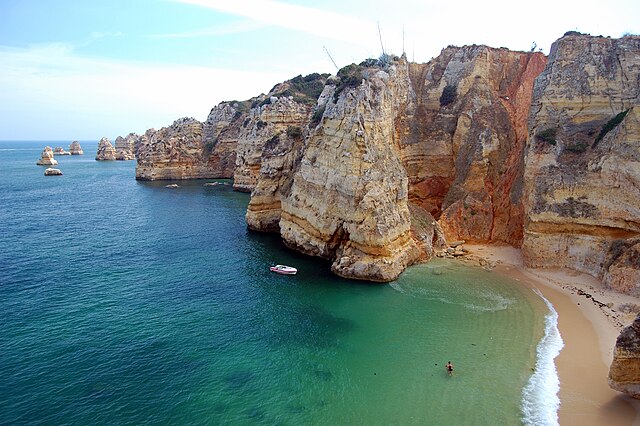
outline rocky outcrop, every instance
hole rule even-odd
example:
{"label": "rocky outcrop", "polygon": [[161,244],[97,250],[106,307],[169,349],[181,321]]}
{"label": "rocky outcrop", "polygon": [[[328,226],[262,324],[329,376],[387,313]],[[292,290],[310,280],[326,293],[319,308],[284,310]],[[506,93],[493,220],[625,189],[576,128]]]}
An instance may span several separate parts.
{"label": "rocky outcrop", "polygon": [[640,399],[640,314],[629,327],[625,327],[617,339],[614,351],[614,355],[612,363],[610,367],[608,381],[611,388],[617,391],[622,392],[636,399]]}
{"label": "rocky outcrop", "polygon": [[177,179],[234,177],[234,189],[252,193],[246,216],[249,229],[279,232],[287,245],[305,253],[331,259],[333,271],[341,276],[378,281],[392,281],[408,264],[428,258],[447,241],[500,242],[522,247],[526,264],[532,267],[562,266],[586,272],[603,279],[611,288],[632,293],[637,292],[640,245],[640,186],[639,37],[631,36],[616,40],[571,33],[554,43],[548,63],[544,54],[478,46],[449,47],[427,64],[408,63],[405,58],[383,57],[343,68],[335,78],[319,75],[301,76],[275,86],[268,94],[242,102],[224,102],[213,108],[205,123],[186,118],[158,131],[151,129],[141,137],[136,174],[137,179]]}
{"label": "rocky outcrop", "polygon": [[116,153],[115,158],[117,160],[121,160],[125,161],[130,160],[134,160],[136,157],[136,147],[139,143],[140,136],[134,133],[130,133],[125,137],[118,136],[115,141],[115,149]]}
{"label": "rocky outcrop", "polygon": [[532,267],[567,267],[601,278],[614,289],[630,293],[640,292],[638,246],[640,231],[640,85],[640,36],[631,36],[614,39],[571,33],[554,43],[550,52],[549,65],[536,81],[531,111],[528,147],[526,156],[525,185],[527,196],[525,234],[522,250],[526,265]]}
{"label": "rocky outcrop", "polygon": [[160,180],[214,178],[232,178],[235,167],[237,139],[248,108],[245,102],[224,102],[212,109],[204,124],[192,118],[177,119],[171,126],[158,130],[150,129],[141,137],[136,170],[136,179],[147,180]]}
{"label": "rocky outcrop", "polygon": [[95,160],[100,161],[109,161],[116,160],[116,152],[110,141],[104,136],[99,142]]}
{"label": "rocky outcrop", "polygon": [[402,158],[409,177],[409,197],[412,202],[422,207],[437,218],[448,240],[464,239],[469,241],[492,242],[497,241],[519,246],[522,239],[522,179],[523,169],[522,158],[527,135],[527,118],[535,77],[545,68],[546,58],[542,53],[517,52],[480,46],[447,47],[437,58],[426,64],[409,64],[409,96],[397,119],[396,130],[402,153]]}
{"label": "rocky outcrop", "polygon": [[56,165],[59,163],[53,158],[54,156],[52,148],[48,146],[46,146],[42,152],[41,154],[41,158],[37,161],[36,165]]}
{"label": "rocky outcrop", "polygon": [[298,170],[294,177],[290,195],[282,200],[280,232],[286,244],[307,254],[329,258],[333,261],[331,270],[339,276],[377,281],[390,281],[421,256],[421,251],[411,234],[411,218],[408,199],[408,178],[401,161],[397,144],[393,143],[393,125],[396,111],[407,92],[407,80],[402,77],[403,67],[390,66],[387,71],[374,68],[364,70],[370,73],[367,79],[353,79],[353,87],[346,87],[328,100],[321,122],[310,135]]}
{"label": "rocky outcrop", "polygon": [[61,147],[57,147],[53,150],[53,154],[56,155],[71,155],[71,153],[66,151]]}
{"label": "rocky outcrop", "polygon": [[[308,124],[310,109],[307,102],[295,102],[290,97],[285,100],[275,99],[273,105],[281,104],[272,110],[270,97],[267,114],[260,110],[256,111],[259,119],[253,121],[256,134],[262,130],[258,127],[270,127],[271,136],[262,143],[262,148],[258,164],[254,153],[253,162],[260,165],[259,170],[247,210],[246,218],[248,227],[253,230],[272,232],[279,232],[280,226],[282,200],[290,195],[294,175],[298,171],[303,153],[306,146],[304,142],[308,132]],[[335,86],[327,85],[318,97],[315,111],[323,111],[329,98],[335,90]],[[274,112],[279,109],[285,111],[280,120]],[[277,133],[273,130],[280,128]],[[244,174],[253,177],[250,173]]]}
{"label": "rocky outcrop", "polygon": [[54,168],[47,168],[44,173],[45,176],[60,176],[64,174],[61,171],[61,170]]}
{"label": "rocky outcrop", "polygon": [[74,141],[70,144],[69,151],[71,155],[83,155],[84,153],[80,144],[78,141]]}
{"label": "rocky outcrop", "polygon": [[296,102],[292,96],[284,97],[269,96],[265,104],[251,109],[240,130],[236,153],[236,162],[234,174],[234,189],[239,191],[250,192],[256,187],[261,169],[263,157],[274,157],[289,151],[294,139],[303,140],[303,129],[308,122],[312,108],[305,104]]}

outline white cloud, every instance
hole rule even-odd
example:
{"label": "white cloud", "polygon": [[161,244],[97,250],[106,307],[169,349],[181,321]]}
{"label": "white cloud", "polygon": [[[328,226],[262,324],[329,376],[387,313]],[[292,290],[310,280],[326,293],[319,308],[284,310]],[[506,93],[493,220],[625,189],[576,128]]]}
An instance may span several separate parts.
{"label": "white cloud", "polygon": [[377,32],[375,24],[361,19],[319,9],[289,4],[272,0],[175,0],[176,2],[198,6],[252,19],[264,23],[303,32],[325,38],[335,39],[356,44],[367,45],[376,40]]}
{"label": "white cloud", "polygon": [[142,132],[150,127],[161,127],[182,116],[191,116],[204,121],[211,107],[223,100],[245,99],[266,91],[277,82],[284,80],[288,76],[267,72],[256,72],[163,64],[139,64],[84,57],[75,54],[72,46],[56,43],[20,49],[0,46],[0,120],[0,139],[23,138],[96,138],[102,136],[112,137],[132,131]]}

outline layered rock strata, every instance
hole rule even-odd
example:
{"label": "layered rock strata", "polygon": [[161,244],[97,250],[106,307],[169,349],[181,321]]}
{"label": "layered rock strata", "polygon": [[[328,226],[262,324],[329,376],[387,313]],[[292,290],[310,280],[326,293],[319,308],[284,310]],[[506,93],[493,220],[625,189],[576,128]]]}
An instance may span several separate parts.
{"label": "layered rock strata", "polygon": [[48,146],[46,146],[42,152],[41,154],[41,158],[37,161],[36,165],[56,165],[58,164],[57,160],[54,159],[54,156],[52,148]]}
{"label": "layered rock strata", "polygon": [[338,96],[329,98],[320,124],[310,135],[298,170],[294,177],[290,195],[282,200],[280,232],[286,244],[305,253],[332,259],[332,272],[344,277],[377,281],[390,281],[421,256],[421,252],[411,233],[411,218],[408,199],[408,178],[401,161],[397,144],[393,142],[393,125],[396,111],[407,92],[407,80],[399,76],[398,66],[390,66],[386,72],[376,69],[366,70],[372,73],[357,86],[344,88]]}
{"label": "layered rock strata", "polygon": [[[294,140],[302,140],[304,128],[307,125],[312,108],[307,105],[295,101],[292,96],[286,97],[268,96],[266,104],[252,108],[243,124],[238,138],[236,163],[233,177],[235,190],[246,192],[250,192],[256,187],[261,170],[263,157],[283,156],[293,145]],[[274,172],[265,171],[267,175]],[[270,167],[276,166],[273,163]]]}
{"label": "layered rock strata", "polygon": [[409,178],[409,197],[412,202],[422,207],[438,218],[447,239],[506,243],[518,246],[522,239],[523,219],[522,185],[523,165],[522,160],[527,134],[527,120],[534,80],[546,66],[546,58],[542,53],[519,52],[473,45],[462,47],[448,47],[436,58],[426,64],[408,64],[408,92],[396,120],[395,133],[401,149],[403,162]]}
{"label": "layered rock strata", "polygon": [[125,137],[118,136],[115,141],[116,160],[120,160],[124,161],[133,160],[136,158],[136,145],[140,143],[138,142],[141,137],[134,133],[130,133]]}
{"label": "layered rock strata", "polygon": [[622,392],[636,399],[640,399],[640,314],[634,321],[634,322],[623,330],[617,339],[614,351],[614,356],[610,368],[608,380],[609,386],[616,391]]}
{"label": "layered rock strata", "polygon": [[202,178],[231,178],[235,169],[237,138],[246,113],[241,111],[246,109],[245,104],[223,102],[212,109],[204,124],[192,118],[183,118],[175,121],[172,125],[159,130],[149,129],[140,139],[136,170],[136,179],[147,180],[195,179]]}
{"label": "layered rock strata", "polygon": [[116,160],[116,153],[115,149],[109,140],[104,136],[99,142],[95,160],[100,161],[109,161]]}
{"label": "layered rock strata", "polygon": [[81,146],[79,142],[78,141],[74,141],[70,144],[69,151],[71,155],[84,155],[84,151],[83,151]]}
{"label": "layered rock strata", "polygon": [[640,99],[640,37],[632,36],[614,39],[572,33],[554,43],[551,49],[548,66],[536,82],[531,111],[528,147],[526,156],[525,185],[527,197],[523,255],[528,267],[567,267],[601,278],[611,287],[619,291],[637,294],[640,290],[640,245]]}

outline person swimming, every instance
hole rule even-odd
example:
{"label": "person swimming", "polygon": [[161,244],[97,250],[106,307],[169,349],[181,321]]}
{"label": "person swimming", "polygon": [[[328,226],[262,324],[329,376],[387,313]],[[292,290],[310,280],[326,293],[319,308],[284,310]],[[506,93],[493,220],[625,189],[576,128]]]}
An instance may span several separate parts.
{"label": "person swimming", "polygon": [[445,367],[446,367],[447,372],[450,376],[453,375],[454,367],[451,362],[452,361],[448,361]]}

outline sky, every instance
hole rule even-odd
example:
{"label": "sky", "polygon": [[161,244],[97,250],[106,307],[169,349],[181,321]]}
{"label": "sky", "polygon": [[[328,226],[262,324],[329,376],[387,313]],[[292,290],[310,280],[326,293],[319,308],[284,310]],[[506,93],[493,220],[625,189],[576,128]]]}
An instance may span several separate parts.
{"label": "sky", "polygon": [[640,34],[640,4],[637,0],[581,1],[541,0],[525,3],[484,0],[435,1],[431,0],[113,0],[0,0],[0,140],[97,140],[169,125],[177,118],[188,116],[204,121],[212,107],[224,100],[243,100],[269,91],[276,83],[313,72],[336,73],[338,67],[380,55],[383,51],[399,55],[405,52],[410,60],[426,63],[448,45],[483,44],[528,52],[534,44],[546,54],[554,41],[570,30],[616,38],[626,34]]}

